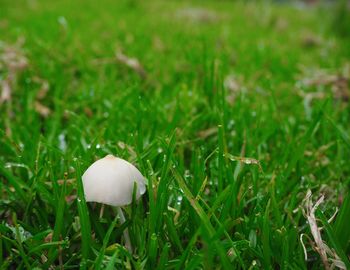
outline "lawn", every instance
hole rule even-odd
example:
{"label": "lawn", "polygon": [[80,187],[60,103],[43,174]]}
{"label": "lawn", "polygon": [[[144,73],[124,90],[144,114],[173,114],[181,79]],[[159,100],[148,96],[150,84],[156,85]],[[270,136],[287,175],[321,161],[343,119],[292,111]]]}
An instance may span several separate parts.
{"label": "lawn", "polygon": [[[93,1],[21,1],[2,0],[0,7],[0,269],[318,269],[335,267],[349,268],[350,241],[350,167],[348,163],[350,154],[350,37],[338,29],[345,29],[341,15],[349,14],[328,3],[311,5],[295,2],[165,1],[113,0]],[[110,153],[133,163],[147,179],[147,191],[140,199],[123,208],[127,222],[121,223],[116,208],[99,204],[85,202],[81,176],[90,164]],[[127,229],[130,235],[133,252],[126,250],[123,232]]]}

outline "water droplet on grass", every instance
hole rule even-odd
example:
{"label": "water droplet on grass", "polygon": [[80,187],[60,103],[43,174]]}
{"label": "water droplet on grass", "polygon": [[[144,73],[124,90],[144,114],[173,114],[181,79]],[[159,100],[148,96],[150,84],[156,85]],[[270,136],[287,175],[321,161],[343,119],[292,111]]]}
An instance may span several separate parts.
{"label": "water droplet on grass", "polygon": [[68,24],[66,18],[64,16],[60,16],[59,18],[58,16],[58,22],[62,27],[66,29],[68,26]]}
{"label": "water droplet on grass", "polygon": [[63,151],[64,152],[65,152],[67,148],[67,144],[65,139],[65,135],[66,134],[62,133],[58,136],[59,144],[59,149]]}
{"label": "water droplet on grass", "polygon": [[236,122],[232,119],[228,122],[227,127],[228,129],[232,129],[235,123]]}

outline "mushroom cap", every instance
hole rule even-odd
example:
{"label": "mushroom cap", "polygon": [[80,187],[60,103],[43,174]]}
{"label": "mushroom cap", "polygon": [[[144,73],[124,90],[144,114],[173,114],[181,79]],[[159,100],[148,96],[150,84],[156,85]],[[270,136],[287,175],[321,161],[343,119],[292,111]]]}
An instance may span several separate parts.
{"label": "mushroom cap", "polygon": [[139,199],[140,196],[145,193],[145,179],[136,167],[127,161],[108,154],[107,156],[94,162],[85,172],[82,177],[86,202],[97,202],[115,206],[121,206],[130,204],[132,201],[133,190],[135,181],[137,185],[136,190],[136,199]]}

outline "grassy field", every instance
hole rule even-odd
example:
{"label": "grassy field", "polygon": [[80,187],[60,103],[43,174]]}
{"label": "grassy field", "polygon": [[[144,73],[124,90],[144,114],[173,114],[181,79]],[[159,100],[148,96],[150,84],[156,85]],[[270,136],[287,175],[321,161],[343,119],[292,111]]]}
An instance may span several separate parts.
{"label": "grassy field", "polygon": [[[256,2],[196,1],[18,1],[2,0],[0,6],[0,255],[0,269],[324,269],[332,265],[349,268],[350,176],[350,133],[349,83],[350,77],[350,38],[339,35],[334,6],[313,6]],[[108,154],[113,154],[134,163],[148,180],[147,192],[140,200],[125,208],[127,223],[120,224],[116,209],[106,206],[100,218],[101,204],[85,203],[80,176],[91,163]],[[127,227],[134,251],[131,255],[124,246],[123,232]]]}

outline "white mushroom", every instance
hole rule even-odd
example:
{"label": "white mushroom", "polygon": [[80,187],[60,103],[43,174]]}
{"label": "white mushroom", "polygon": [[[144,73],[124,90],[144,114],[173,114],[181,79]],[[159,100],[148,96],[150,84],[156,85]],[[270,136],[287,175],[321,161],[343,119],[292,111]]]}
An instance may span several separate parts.
{"label": "white mushroom", "polygon": [[82,177],[86,202],[97,202],[115,206],[122,206],[130,204],[132,202],[132,198],[134,183],[137,183],[136,196],[137,200],[145,191],[145,182],[144,178],[137,168],[130,163],[124,160],[108,154],[107,156],[93,163],[85,172]]}
{"label": "white mushroom", "polygon": [[[146,189],[145,184],[145,179],[136,167],[124,160],[108,154],[107,156],[93,163],[85,172],[82,177],[86,202],[97,202],[113,206],[117,206],[122,224],[126,221],[120,206],[131,204],[135,182],[136,184],[136,189],[135,191],[136,199],[139,199],[142,194],[144,194]],[[131,251],[131,244],[127,229],[124,232],[124,236],[127,248]]]}

